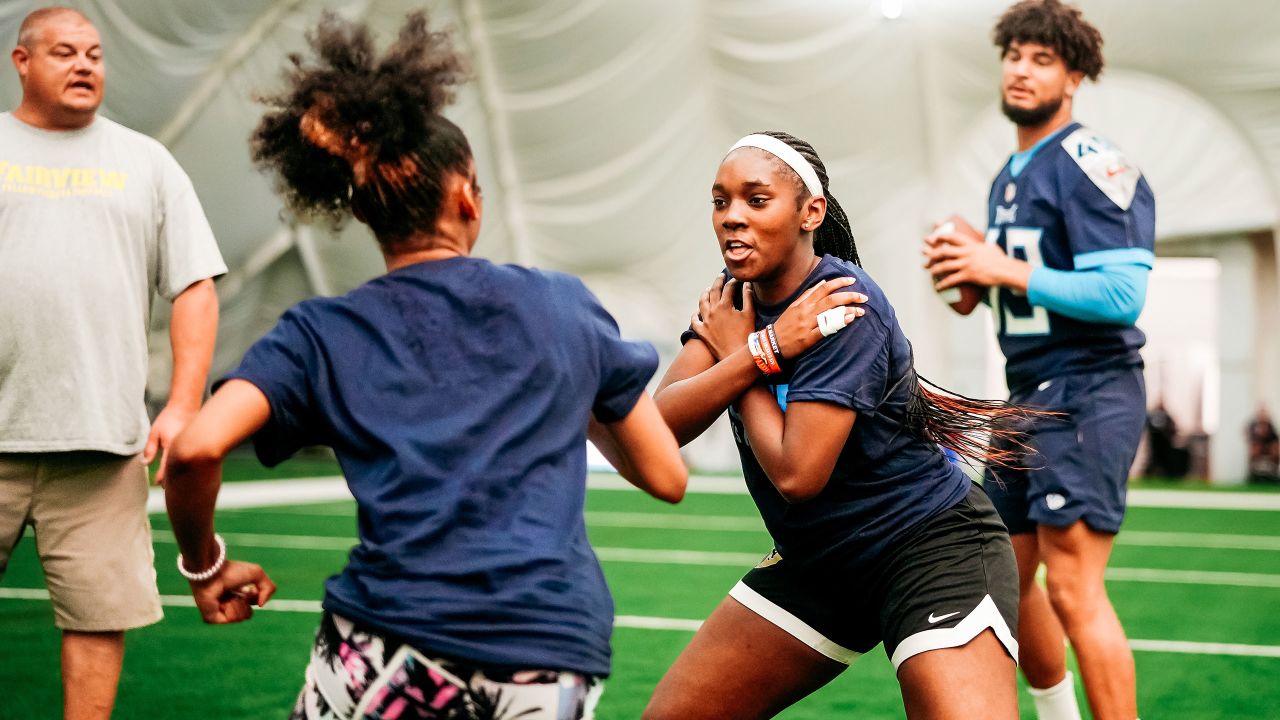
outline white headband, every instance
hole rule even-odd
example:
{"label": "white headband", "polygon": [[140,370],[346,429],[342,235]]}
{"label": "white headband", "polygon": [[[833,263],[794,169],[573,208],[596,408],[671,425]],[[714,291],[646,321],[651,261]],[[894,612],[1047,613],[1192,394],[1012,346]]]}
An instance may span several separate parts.
{"label": "white headband", "polygon": [[793,148],[782,141],[769,135],[757,134],[751,134],[742,138],[734,144],[726,155],[741,147],[752,147],[764,150],[774,155],[791,167],[802,180],[810,194],[817,197],[825,196],[819,179],[813,167]]}

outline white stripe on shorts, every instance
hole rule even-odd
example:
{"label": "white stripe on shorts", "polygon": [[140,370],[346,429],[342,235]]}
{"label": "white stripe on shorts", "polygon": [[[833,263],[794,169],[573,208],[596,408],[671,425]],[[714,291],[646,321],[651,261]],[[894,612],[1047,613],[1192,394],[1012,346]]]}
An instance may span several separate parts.
{"label": "white stripe on shorts", "polygon": [[740,581],[730,590],[729,595],[749,609],[823,655],[848,666],[862,654],[846,648],[832,641],[797,617],[780,607]]}
{"label": "white stripe on shorts", "polygon": [[931,650],[964,646],[986,629],[990,627],[1016,663],[1018,659],[1018,644],[990,595],[986,595],[982,601],[963,619],[954,627],[925,630],[914,634],[906,638],[898,645],[891,659],[896,671],[905,660],[918,654]]}

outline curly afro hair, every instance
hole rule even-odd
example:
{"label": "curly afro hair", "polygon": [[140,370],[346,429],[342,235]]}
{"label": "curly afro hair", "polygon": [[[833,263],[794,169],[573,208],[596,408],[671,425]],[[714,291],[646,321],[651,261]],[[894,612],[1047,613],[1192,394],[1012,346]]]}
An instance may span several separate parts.
{"label": "curly afro hair", "polygon": [[994,45],[1001,48],[1002,55],[1008,51],[1011,44],[1030,42],[1053,48],[1063,60],[1069,70],[1081,72],[1091,80],[1097,80],[1103,69],[1104,63],[1102,51],[1103,39],[1100,32],[1085,19],[1077,7],[1054,0],[1022,0],[1005,11],[998,21],[993,32]]}
{"label": "curly afro hair", "polygon": [[290,210],[301,217],[327,219],[338,225],[351,213],[367,224],[383,246],[394,246],[435,227],[448,173],[468,173],[472,150],[461,130],[439,113],[454,99],[454,87],[467,79],[464,61],[453,51],[448,34],[430,30],[425,12],[410,14],[395,41],[379,58],[369,27],[327,13],[307,38],[315,57],[307,63],[299,53],[290,56],[286,91],[261,99],[269,109],[251,136],[252,158],[259,168],[275,177],[275,185]]}

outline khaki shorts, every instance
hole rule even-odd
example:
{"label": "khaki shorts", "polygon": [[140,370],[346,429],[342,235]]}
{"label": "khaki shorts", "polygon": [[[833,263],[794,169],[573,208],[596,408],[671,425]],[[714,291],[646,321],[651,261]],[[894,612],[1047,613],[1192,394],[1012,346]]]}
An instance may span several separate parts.
{"label": "khaki shorts", "polygon": [[98,632],[126,630],[156,623],[163,617],[157,588],[150,526],[146,511],[148,484],[146,469],[137,456],[125,457],[97,452],[0,454],[0,579],[26,527],[31,525],[59,629]]}

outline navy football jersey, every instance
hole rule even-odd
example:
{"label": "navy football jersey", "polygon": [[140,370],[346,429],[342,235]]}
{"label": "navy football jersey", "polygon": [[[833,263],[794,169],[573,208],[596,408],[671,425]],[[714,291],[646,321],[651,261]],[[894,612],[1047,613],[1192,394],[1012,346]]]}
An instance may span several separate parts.
{"label": "navy football jersey", "polygon": [[[1112,264],[1140,264],[1150,268],[1154,262],[1155,207],[1153,193],[1139,170],[1126,159],[1117,148],[1074,121],[1045,140],[1021,169],[1012,157],[994,181],[990,192],[987,242],[997,243],[1005,253],[1029,263],[1059,270],[1086,270]],[[1006,358],[1006,379],[1011,390],[1055,376],[1142,365],[1139,351],[1146,338],[1136,326],[1090,322],[1065,316],[1030,303],[1025,295],[1003,287],[992,287],[987,300],[992,309],[1001,348]]]}

